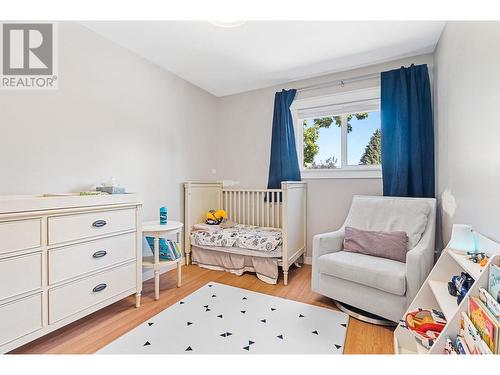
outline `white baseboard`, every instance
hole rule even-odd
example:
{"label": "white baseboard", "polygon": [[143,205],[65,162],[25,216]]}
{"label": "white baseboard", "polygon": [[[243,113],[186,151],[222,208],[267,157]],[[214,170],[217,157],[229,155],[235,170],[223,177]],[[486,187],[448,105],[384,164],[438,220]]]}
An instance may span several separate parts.
{"label": "white baseboard", "polygon": [[[153,278],[154,278],[154,270],[150,268],[146,268],[148,269],[143,268],[142,276],[142,280],[145,281],[149,280]],[[175,264],[170,264],[172,265],[167,265],[160,268],[160,275],[164,273],[168,272],[176,268],[178,266]],[[181,262],[184,266],[185,260],[183,256]]]}
{"label": "white baseboard", "polygon": [[304,259],[304,264],[306,264],[311,265],[312,263],[312,257],[305,256]]}

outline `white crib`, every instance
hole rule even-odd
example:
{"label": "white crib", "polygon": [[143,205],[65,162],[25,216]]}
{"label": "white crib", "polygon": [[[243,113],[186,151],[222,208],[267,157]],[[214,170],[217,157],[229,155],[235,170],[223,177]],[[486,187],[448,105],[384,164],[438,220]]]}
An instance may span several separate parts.
{"label": "white crib", "polygon": [[244,189],[224,188],[223,182],[186,182],[185,187],[185,246],[186,262],[190,264],[191,242],[190,244],[191,230],[194,224],[204,222],[207,212],[211,209],[224,209],[228,214],[228,219],[241,224],[278,228],[282,230],[282,255],[278,265],[283,269],[284,284],[287,285],[289,267],[306,253],[306,182],[282,182],[281,189]]}

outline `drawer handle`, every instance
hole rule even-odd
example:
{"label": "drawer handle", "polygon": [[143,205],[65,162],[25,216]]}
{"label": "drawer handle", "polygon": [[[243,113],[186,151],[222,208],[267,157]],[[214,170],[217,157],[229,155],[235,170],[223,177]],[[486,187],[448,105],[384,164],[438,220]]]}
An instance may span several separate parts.
{"label": "drawer handle", "polygon": [[99,284],[93,288],[93,292],[99,292],[105,289],[106,289],[107,285],[108,284],[102,283],[100,284]]}
{"label": "drawer handle", "polygon": [[103,250],[95,252],[92,256],[94,258],[100,258],[105,256],[106,254],[107,256],[107,252]]}
{"label": "drawer handle", "polygon": [[105,226],[107,224],[105,220],[97,220],[92,223],[93,228],[94,227],[97,228]]}

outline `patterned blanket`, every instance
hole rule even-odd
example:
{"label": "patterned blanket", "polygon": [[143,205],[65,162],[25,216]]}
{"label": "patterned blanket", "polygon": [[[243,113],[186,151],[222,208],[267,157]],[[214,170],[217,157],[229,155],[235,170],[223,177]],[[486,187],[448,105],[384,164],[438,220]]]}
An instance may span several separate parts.
{"label": "patterned blanket", "polygon": [[191,243],[202,246],[235,247],[266,252],[274,251],[282,243],[282,233],[280,229],[272,228],[267,228],[238,224],[233,227],[225,229],[216,226],[213,228],[205,228],[195,225],[194,230],[191,234]]}

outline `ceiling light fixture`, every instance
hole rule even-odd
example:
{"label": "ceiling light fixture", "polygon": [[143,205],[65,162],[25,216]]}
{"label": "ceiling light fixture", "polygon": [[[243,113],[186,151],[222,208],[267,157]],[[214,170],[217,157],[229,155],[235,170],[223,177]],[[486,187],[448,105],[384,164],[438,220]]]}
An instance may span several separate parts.
{"label": "ceiling light fixture", "polygon": [[241,26],[247,22],[248,21],[242,20],[215,20],[211,21],[208,21],[213,25],[218,27],[227,28],[237,27]]}

